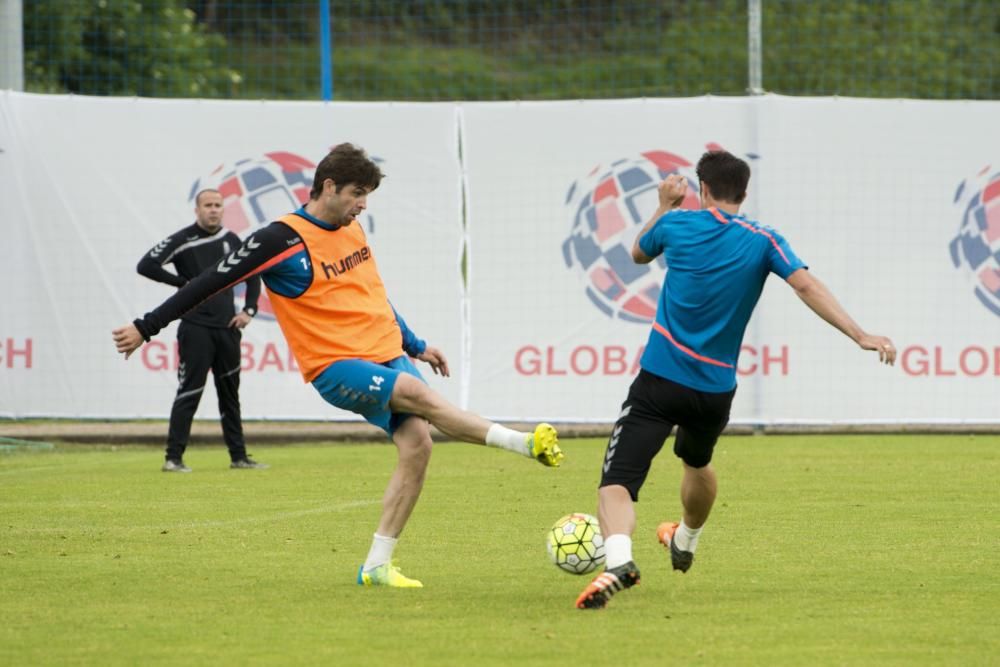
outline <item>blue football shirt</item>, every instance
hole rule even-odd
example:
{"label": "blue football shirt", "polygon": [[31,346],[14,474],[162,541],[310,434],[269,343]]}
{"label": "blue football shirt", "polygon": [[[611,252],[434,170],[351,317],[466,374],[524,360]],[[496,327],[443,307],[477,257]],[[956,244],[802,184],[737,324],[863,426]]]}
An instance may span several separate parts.
{"label": "blue football shirt", "polygon": [[676,209],[664,215],[639,239],[639,246],[646,255],[654,258],[663,252],[668,269],[648,342],[640,361],[641,367],[649,372],[700,391],[725,392],[735,388],[737,361],[745,330],[769,274],[774,273],[786,280],[794,271],[807,267],[795,254],[785,239],[775,230],[739,215],[732,215],[713,207],[705,210]]}

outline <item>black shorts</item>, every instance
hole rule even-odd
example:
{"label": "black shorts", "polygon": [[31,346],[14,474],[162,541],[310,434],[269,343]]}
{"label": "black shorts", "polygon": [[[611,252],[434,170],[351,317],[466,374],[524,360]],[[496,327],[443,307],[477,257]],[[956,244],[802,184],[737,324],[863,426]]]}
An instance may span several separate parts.
{"label": "black shorts", "polygon": [[638,493],[648,474],[653,459],[659,452],[676,424],[678,428],[673,452],[688,465],[695,468],[705,467],[711,461],[714,447],[728,421],[735,390],[721,393],[701,392],[642,370],[632,384],[608,443],[600,486],[621,485],[627,488],[633,501],[638,500]]}

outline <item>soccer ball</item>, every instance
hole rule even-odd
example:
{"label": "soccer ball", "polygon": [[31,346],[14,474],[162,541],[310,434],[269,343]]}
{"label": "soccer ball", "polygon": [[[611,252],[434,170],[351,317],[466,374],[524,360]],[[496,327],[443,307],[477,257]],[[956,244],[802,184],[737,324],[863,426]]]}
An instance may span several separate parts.
{"label": "soccer ball", "polygon": [[605,563],[604,542],[597,517],[582,513],[573,513],[559,519],[548,532],[546,542],[548,553],[553,563],[563,571],[573,574],[586,574],[593,571]]}

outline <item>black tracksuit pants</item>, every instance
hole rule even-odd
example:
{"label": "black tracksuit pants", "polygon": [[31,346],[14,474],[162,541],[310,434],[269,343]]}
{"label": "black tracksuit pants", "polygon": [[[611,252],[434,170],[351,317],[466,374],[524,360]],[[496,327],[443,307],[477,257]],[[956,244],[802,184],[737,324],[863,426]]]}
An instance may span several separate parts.
{"label": "black tracksuit pants", "polygon": [[239,399],[240,368],[241,360],[240,348],[241,332],[236,328],[212,328],[181,320],[177,334],[180,365],[178,372],[179,386],[171,411],[166,452],[166,459],[181,460],[189,440],[192,421],[206,384],[208,372],[212,371],[217,394],[224,439],[232,461],[246,458]]}

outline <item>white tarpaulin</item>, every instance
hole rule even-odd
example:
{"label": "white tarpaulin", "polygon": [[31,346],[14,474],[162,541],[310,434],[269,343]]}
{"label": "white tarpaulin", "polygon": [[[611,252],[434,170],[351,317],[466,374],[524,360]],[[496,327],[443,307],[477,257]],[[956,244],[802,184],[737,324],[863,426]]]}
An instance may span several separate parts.
{"label": "white tarpaulin", "polygon": [[655,208],[655,183],[674,169],[694,179],[693,166],[706,148],[719,145],[749,161],[754,173],[744,213],[778,229],[865,329],[893,337],[902,354],[896,368],[879,367],[873,353],[860,353],[851,341],[814,316],[779,278],[771,277],[743,344],[734,422],[997,421],[1000,373],[1000,272],[1000,180],[990,161],[1000,160],[1000,141],[995,130],[1000,104],[766,97],[758,98],[466,104],[463,145],[470,190],[471,408],[504,416],[606,421],[615,419],[647,335],[664,268],[656,263],[649,272],[631,263],[627,254],[637,231]]}
{"label": "white tarpaulin", "polygon": [[[694,164],[707,147],[720,146],[748,160],[754,172],[744,213],[778,229],[865,329],[892,337],[901,351],[896,368],[885,368],[811,313],[782,281],[772,276],[743,343],[734,422],[1000,422],[1000,264],[1000,139],[994,129],[1000,103],[758,97],[520,103],[370,104],[137,100],[34,95],[0,92],[0,276],[10,288],[0,319],[0,414],[10,416],[164,417],[176,388],[173,326],[126,363],[114,353],[109,331],[163,301],[172,289],[137,276],[134,264],[152,245],[193,220],[193,191],[217,186],[226,196],[225,224],[241,235],[295,207],[311,181],[312,167],[332,145],[349,139],[367,149],[388,173],[363,218],[392,301],[416,333],[447,353],[454,376],[427,379],[450,399],[491,417],[606,422],[614,419],[634,375],[665,268],[659,263],[637,268],[626,257],[635,233],[655,206],[655,184],[666,172],[679,171],[694,180]],[[247,418],[350,418],[325,404],[295,371],[280,332],[264,311],[246,330],[242,399]],[[203,399],[200,418],[217,415],[212,394]]]}
{"label": "white tarpaulin", "polygon": [[[446,352],[457,376],[439,381],[427,368],[430,383],[454,401],[460,400],[462,276],[458,268],[462,246],[461,187],[454,106],[446,105],[221,102],[71,97],[0,93],[0,216],[4,238],[0,247],[0,274],[9,291],[0,321],[0,413],[16,416],[161,417],[168,415],[176,385],[175,325],[164,331],[126,362],[115,354],[109,331],[158,305],[174,289],[138,276],[135,264],[148,249],[176,230],[193,222],[193,193],[200,187],[218,187],[225,196],[224,224],[241,236],[296,208],[311,185],[314,165],[337,143],[350,140],[368,150],[387,175],[360,221],[365,226],[391,300],[415,333]],[[355,418],[327,405],[296,371],[279,329],[265,305],[243,335],[242,413],[249,418]],[[198,415],[217,415],[214,393],[207,392]]]}

